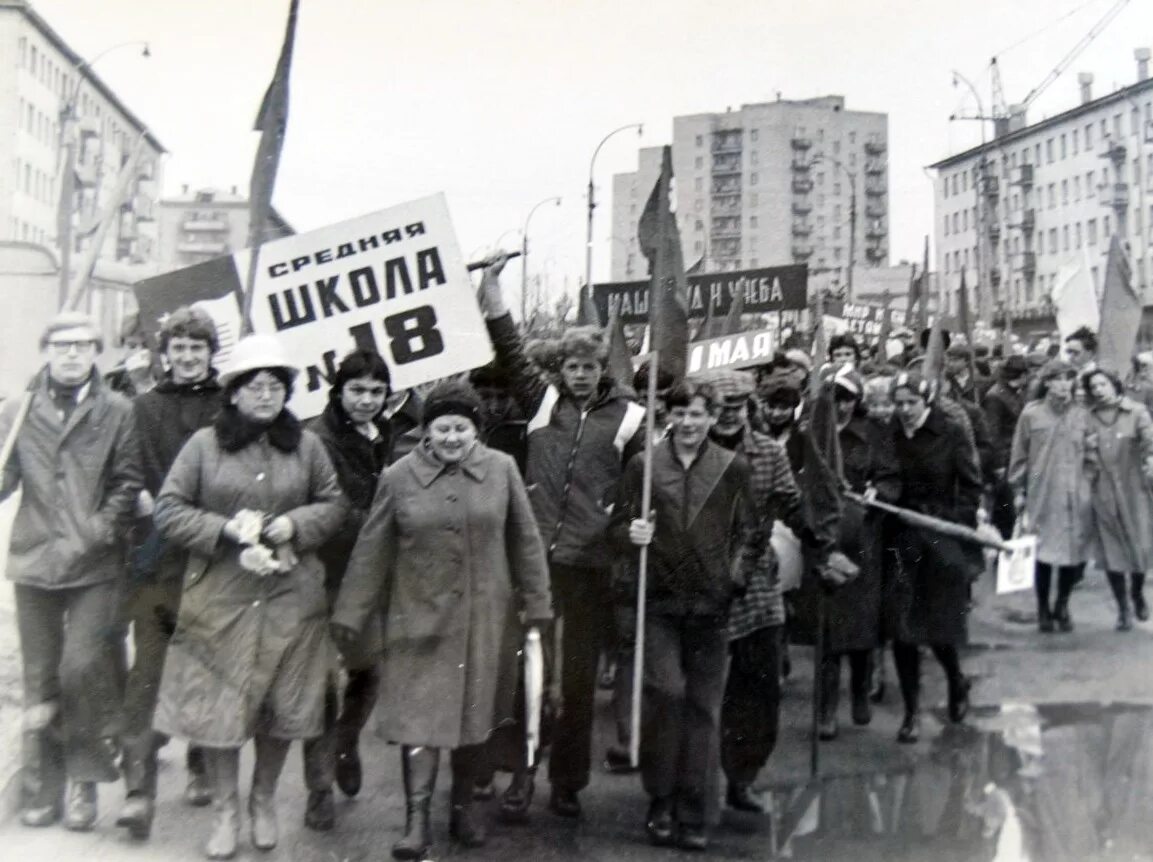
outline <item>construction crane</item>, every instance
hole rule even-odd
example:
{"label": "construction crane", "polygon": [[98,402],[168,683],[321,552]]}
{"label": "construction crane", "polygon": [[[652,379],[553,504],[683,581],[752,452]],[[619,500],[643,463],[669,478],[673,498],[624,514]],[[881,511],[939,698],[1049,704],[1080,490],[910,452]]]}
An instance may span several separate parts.
{"label": "construction crane", "polygon": [[990,59],[990,72],[992,88],[992,103],[990,107],[990,116],[978,119],[992,119],[994,123],[994,137],[999,137],[1008,131],[1010,113],[1022,113],[1042,94],[1121,12],[1131,0],[1117,0],[1106,12],[1061,59],[1039,84],[1035,86],[1019,103],[1009,106],[1005,102],[997,57]]}

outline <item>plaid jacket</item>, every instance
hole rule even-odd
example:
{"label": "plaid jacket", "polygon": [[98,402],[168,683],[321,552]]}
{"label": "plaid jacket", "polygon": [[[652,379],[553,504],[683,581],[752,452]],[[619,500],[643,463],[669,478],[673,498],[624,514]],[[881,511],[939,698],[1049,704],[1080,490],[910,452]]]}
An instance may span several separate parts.
{"label": "plaid jacket", "polygon": [[756,540],[760,546],[756,564],[750,573],[746,593],[731,604],[728,627],[729,638],[735,640],[767,626],[784,624],[784,608],[775,555],[769,542],[774,520],[778,519],[800,536],[807,532],[802,509],[800,491],[795,481],[785,450],[769,436],[747,428],[735,449],[750,463],[752,489],[761,523]]}

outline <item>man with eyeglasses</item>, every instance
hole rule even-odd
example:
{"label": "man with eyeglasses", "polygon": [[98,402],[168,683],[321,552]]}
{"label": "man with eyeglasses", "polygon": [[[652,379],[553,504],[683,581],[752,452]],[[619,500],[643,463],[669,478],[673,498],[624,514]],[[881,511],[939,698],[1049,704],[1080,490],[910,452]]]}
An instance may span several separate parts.
{"label": "man with eyeglasses", "polygon": [[[193,307],[179,307],[165,318],[157,335],[157,347],[168,369],[153,389],[137,396],[133,403],[135,423],[139,437],[144,486],[140,492],[134,541],[129,563],[122,622],[125,629],[131,621],[135,660],[127,676],[123,711],[122,746],[126,799],[116,822],[138,840],[149,837],[153,817],[157,780],[157,750],[165,739],[152,731],[152,721],[169,641],[179,610],[187,552],[163,542],[152,521],[153,502],[179,452],[194,432],[211,424],[220,410],[221,390],[211,363],[220,343],[215,325],[208,313]],[[203,751],[192,745],[187,752],[188,781],[183,799],[190,805],[205,806],[212,800]]]}
{"label": "man with eyeglasses", "polygon": [[[114,744],[110,739],[120,701],[114,657],[125,550],[120,539],[135,508],[142,481],[131,403],[105,386],[94,362],[104,344],[95,323],[85,314],[64,311],[49,323],[39,341],[46,365],[33,381],[30,407],[16,434],[15,448],[0,480],[0,500],[23,488],[10,542],[7,575],[13,581],[24,678],[21,822],[28,827],[44,827],[63,819],[66,827],[80,832],[92,828],[97,816],[97,783],[118,780]],[[0,439],[6,439],[20,413],[17,404],[6,404],[0,415]],[[71,784],[65,808],[65,784]]]}

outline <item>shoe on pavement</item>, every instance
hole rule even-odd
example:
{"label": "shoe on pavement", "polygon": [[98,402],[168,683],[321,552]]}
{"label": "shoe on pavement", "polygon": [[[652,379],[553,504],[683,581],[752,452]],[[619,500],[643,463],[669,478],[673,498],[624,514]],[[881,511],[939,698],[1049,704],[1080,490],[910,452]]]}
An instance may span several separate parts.
{"label": "shoe on pavement", "polygon": [[672,805],[669,799],[654,798],[650,804],[646,819],[645,828],[651,844],[655,846],[672,846],[675,842],[675,824],[673,818]]}
{"label": "shoe on pavement", "polygon": [[969,711],[970,705],[969,695],[971,687],[971,683],[969,679],[963,676],[954,684],[949,686],[948,709],[949,720],[956,724],[963,721]]}
{"label": "shoe on pavement", "polygon": [[97,818],[97,787],[95,782],[81,782],[77,781],[71,785],[64,818],[64,827],[72,831],[88,831],[92,829]]}
{"label": "shoe on pavement", "polygon": [[610,746],[606,752],[604,763],[604,767],[605,771],[611,774],[631,774],[638,771],[638,767],[633,767],[631,763],[631,758],[629,753],[625,748],[617,746]]}
{"label": "shoe on pavement", "polygon": [[62,815],[61,807],[58,803],[42,806],[23,808],[20,814],[20,822],[27,827],[40,828],[52,825],[59,821]]}
{"label": "shoe on pavement", "polygon": [[865,726],[870,724],[872,719],[872,709],[867,690],[862,692],[853,694],[851,706],[851,717],[854,724],[858,726]]}
{"label": "shoe on pavement", "polygon": [[472,796],[473,800],[483,802],[492,800],[496,794],[496,788],[492,779],[482,782],[478,781],[474,786]]}
{"label": "shoe on pavement", "polygon": [[525,823],[528,819],[528,813],[535,790],[535,779],[532,773],[528,771],[515,773],[512,781],[506,790],[502,795],[499,806],[499,820],[508,823]]}
{"label": "shoe on pavement", "polygon": [[702,825],[691,825],[681,824],[677,831],[677,844],[681,849],[691,851],[704,851],[708,848],[709,840],[706,828]]}
{"label": "shoe on pavement", "polygon": [[549,802],[549,809],[556,815],[567,818],[579,818],[582,811],[577,792],[553,786]]}
{"label": "shoe on pavement", "polygon": [[767,808],[764,802],[757,792],[753,790],[751,784],[733,782],[729,784],[726,796],[726,800],[728,807],[739,811],[758,814],[767,814]]}
{"label": "shoe on pavement", "polygon": [[138,840],[145,840],[149,838],[154,814],[154,801],[146,795],[134,793],[127,797],[116,821],[116,825],[127,829],[130,836]]}
{"label": "shoe on pavement", "polygon": [[906,713],[903,721],[900,727],[896,738],[898,743],[907,744],[914,744],[919,741],[920,727],[920,717],[918,713]]}
{"label": "shoe on pavement", "polygon": [[204,807],[212,803],[212,790],[210,781],[207,775],[201,772],[189,772],[188,780],[183,797],[186,804],[195,807]]}
{"label": "shoe on pavement", "polygon": [[335,825],[335,813],[334,794],[331,790],[309,791],[305,810],[304,825],[311,830],[321,832],[331,831]]}

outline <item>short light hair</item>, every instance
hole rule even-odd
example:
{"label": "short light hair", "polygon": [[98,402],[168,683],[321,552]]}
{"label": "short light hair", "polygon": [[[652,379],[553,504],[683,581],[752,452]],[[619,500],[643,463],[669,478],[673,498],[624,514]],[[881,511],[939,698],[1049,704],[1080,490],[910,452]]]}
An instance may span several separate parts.
{"label": "short light hair", "polygon": [[57,314],[47,325],[43,331],[39,343],[40,349],[44,350],[55,333],[71,329],[86,328],[91,331],[98,352],[102,352],[104,347],[104,340],[96,321],[88,314],[78,311],[64,311]]}
{"label": "short light hair", "polygon": [[590,326],[581,326],[567,330],[560,338],[558,347],[559,365],[571,357],[590,358],[595,359],[603,365],[607,365],[608,353],[608,345],[604,338],[602,331],[598,327]]}

